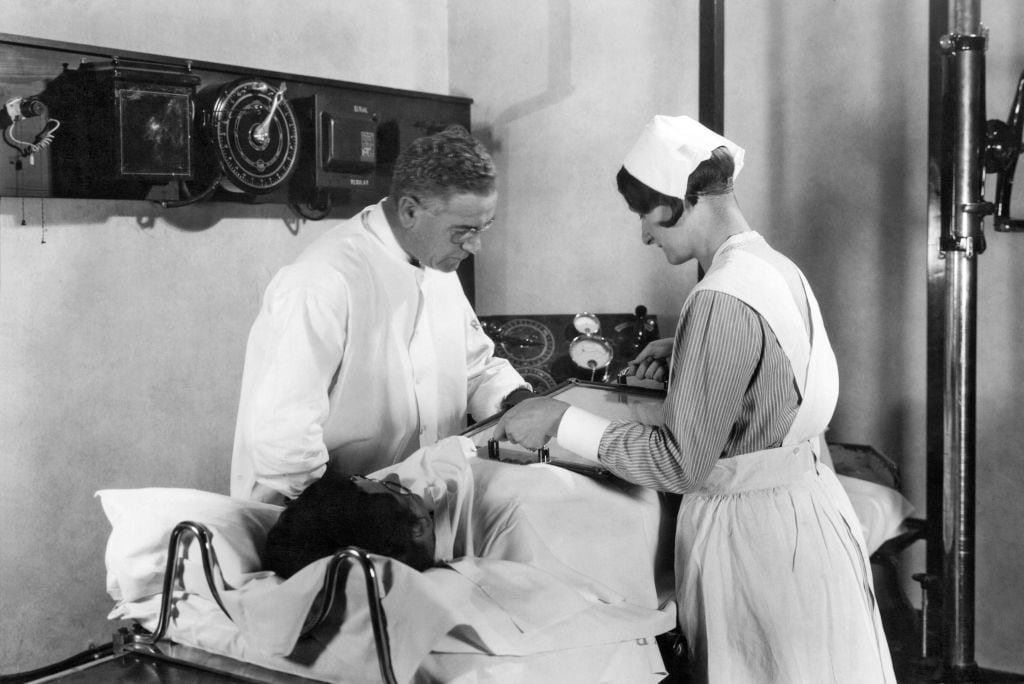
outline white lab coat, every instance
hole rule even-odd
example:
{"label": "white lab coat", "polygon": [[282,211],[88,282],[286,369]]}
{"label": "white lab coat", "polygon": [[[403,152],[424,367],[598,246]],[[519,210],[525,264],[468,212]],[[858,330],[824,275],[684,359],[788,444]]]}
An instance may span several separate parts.
{"label": "white lab coat", "polygon": [[501,400],[517,387],[528,386],[507,361],[494,357],[494,345],[482,330],[456,275],[413,266],[395,239],[379,203],[324,234],[272,279],[249,337],[235,437],[231,479],[231,495],[278,503],[285,497],[295,497],[328,466],[344,474],[369,473],[400,461],[420,447],[465,429],[467,411],[480,420],[499,411]]}

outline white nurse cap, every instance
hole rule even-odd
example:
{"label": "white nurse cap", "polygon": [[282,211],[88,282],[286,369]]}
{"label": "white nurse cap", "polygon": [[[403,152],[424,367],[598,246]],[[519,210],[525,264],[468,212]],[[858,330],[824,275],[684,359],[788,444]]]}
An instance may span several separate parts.
{"label": "white nurse cap", "polygon": [[710,158],[713,151],[724,145],[732,155],[735,166],[733,178],[737,176],[742,168],[745,150],[687,116],[674,117],[657,115],[647,126],[624,160],[623,165],[629,173],[649,187],[665,195],[684,199],[689,176],[700,163]]}

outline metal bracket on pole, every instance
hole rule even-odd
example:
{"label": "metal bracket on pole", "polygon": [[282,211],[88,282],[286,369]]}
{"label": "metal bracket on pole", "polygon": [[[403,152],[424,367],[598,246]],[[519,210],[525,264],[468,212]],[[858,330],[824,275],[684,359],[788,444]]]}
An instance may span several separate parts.
{"label": "metal bracket on pole", "polygon": [[952,33],[941,37],[939,43],[940,47],[945,53],[950,54],[957,52],[973,50],[986,50],[988,41],[988,33],[986,29],[981,34],[969,35]]}
{"label": "metal bracket on pole", "polygon": [[[987,244],[984,234],[980,232],[975,236],[962,235],[950,235],[942,239],[941,248],[943,252],[957,251],[965,253],[966,258],[971,259],[985,251]],[[995,206],[992,202],[983,201],[979,202],[966,203],[959,205],[959,211],[964,214],[983,217],[993,214],[995,210]]]}
{"label": "metal bracket on pole", "polygon": [[989,120],[986,125],[985,169],[987,173],[997,173],[994,227],[997,232],[1024,232],[1024,220],[1012,218],[1010,214],[1013,181],[1018,159],[1024,147],[1024,72],[1018,80],[1015,97],[1006,121]]}

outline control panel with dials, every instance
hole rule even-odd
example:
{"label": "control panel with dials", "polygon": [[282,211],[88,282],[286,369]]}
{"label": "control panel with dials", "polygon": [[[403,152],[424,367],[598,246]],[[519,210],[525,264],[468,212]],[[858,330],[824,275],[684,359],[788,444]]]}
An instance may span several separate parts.
{"label": "control panel with dials", "polygon": [[494,342],[496,355],[508,359],[537,392],[549,389],[569,379],[609,383],[651,341],[659,337],[657,317],[649,314],[644,306],[638,306],[632,314],[579,312],[571,314],[480,316],[484,330]]}
{"label": "control panel with dials", "polygon": [[349,216],[387,194],[395,159],[415,139],[454,124],[470,129],[470,98],[356,84],[309,76],[0,34],[0,63],[14,65],[0,76],[0,90],[9,99],[0,102],[0,113],[11,163],[0,164],[0,196],[148,200],[172,209],[209,201],[221,202],[220,212],[230,211],[231,203],[285,204],[306,219]]}

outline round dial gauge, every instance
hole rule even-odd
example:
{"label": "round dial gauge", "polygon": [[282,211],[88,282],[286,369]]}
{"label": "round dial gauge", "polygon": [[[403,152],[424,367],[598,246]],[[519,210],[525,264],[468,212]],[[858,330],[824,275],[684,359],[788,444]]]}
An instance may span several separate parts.
{"label": "round dial gauge", "polygon": [[528,319],[513,319],[502,325],[494,337],[505,357],[512,361],[520,364],[533,366],[542,365],[548,362],[554,353],[556,344],[554,336],[548,327],[534,320]]}
{"label": "round dial gauge", "polygon": [[573,317],[573,325],[577,332],[584,334],[596,335],[600,329],[600,322],[597,316],[593,314],[582,312]]}
{"label": "round dial gauge", "polygon": [[286,182],[296,167],[299,143],[296,116],[290,104],[284,99],[285,83],[275,88],[258,79],[243,79],[225,85],[213,105],[210,118],[211,134],[220,166],[225,176],[225,188],[261,195],[275,190]]}
{"label": "round dial gauge", "polygon": [[589,334],[582,334],[573,339],[569,348],[569,355],[572,362],[580,368],[593,371],[607,367],[611,362],[615,352],[610,342],[603,337]]}
{"label": "round dial gauge", "polygon": [[533,388],[534,392],[541,393],[554,387],[557,383],[553,376],[546,370],[542,368],[530,367],[519,367],[517,370],[526,382],[530,383]]}

